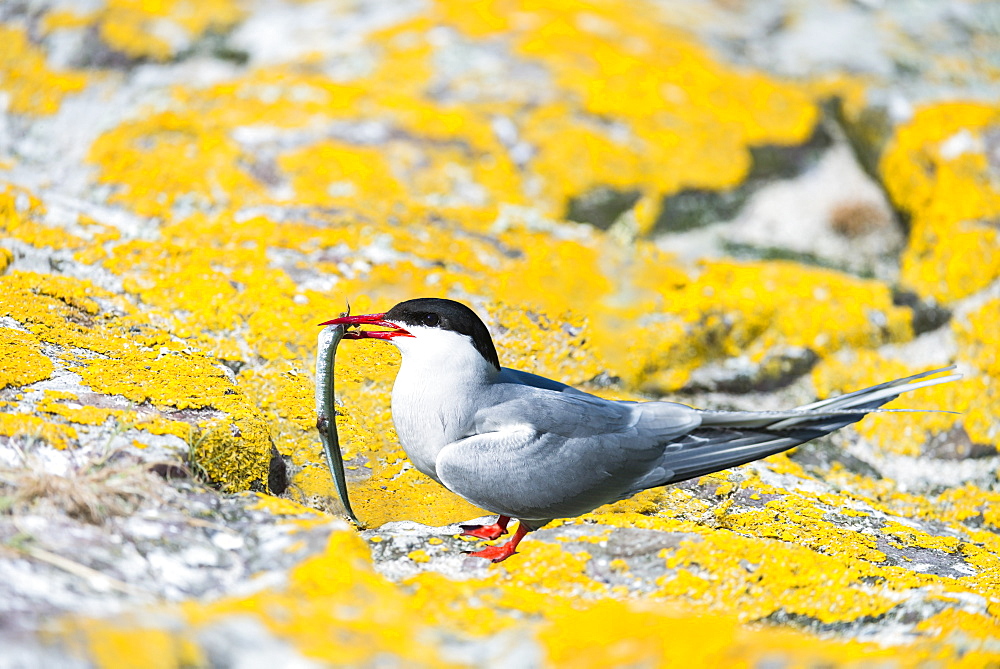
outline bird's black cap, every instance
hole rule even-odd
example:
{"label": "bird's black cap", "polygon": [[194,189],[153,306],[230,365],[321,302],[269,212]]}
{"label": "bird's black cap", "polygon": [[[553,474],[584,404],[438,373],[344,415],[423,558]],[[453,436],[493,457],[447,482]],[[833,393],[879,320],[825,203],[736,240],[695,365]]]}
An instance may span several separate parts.
{"label": "bird's black cap", "polygon": [[452,300],[437,298],[416,298],[399,303],[385,313],[384,320],[401,325],[430,327],[453,331],[468,336],[479,353],[499,371],[500,367],[498,355],[490,334],[485,325],[475,312],[465,305]]}

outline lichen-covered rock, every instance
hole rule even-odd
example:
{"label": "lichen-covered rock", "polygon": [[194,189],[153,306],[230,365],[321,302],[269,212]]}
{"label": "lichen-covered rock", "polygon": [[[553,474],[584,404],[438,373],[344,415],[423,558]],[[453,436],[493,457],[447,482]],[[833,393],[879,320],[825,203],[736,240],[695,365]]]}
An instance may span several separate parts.
{"label": "lichen-covered rock", "polygon": [[0,316],[9,323],[5,356],[5,404],[0,432],[15,444],[40,439],[49,447],[100,453],[111,441],[134,446],[151,462],[161,459],[190,465],[209,480],[231,489],[264,488],[270,453],[270,430],[258,411],[233,384],[223,366],[164,331],[140,324],[131,304],[87,281],[53,275],[14,271],[0,278]]}
{"label": "lichen-covered rock", "polygon": [[[525,2],[521,0],[331,3],[95,1],[76,9],[62,3],[14,3],[0,12],[0,666],[116,665],[125,657],[145,666],[243,665],[574,666],[750,664],[997,664],[1000,617],[1000,455],[1000,257],[996,73],[981,56],[997,43],[983,2],[853,3]],[[388,405],[399,354],[381,341],[354,341],[337,352],[337,416],[354,506],[366,529],[343,525],[315,430],[313,371],[317,324],[344,311],[375,312],[421,294],[460,298],[485,316],[504,363],[623,399],[665,398],[717,407],[775,409],[956,362],[964,381],[925,389],[890,406],[956,412],[884,413],[795,452],[634,497],[528,535],[517,556],[497,566],[463,554],[475,544],[456,524],[485,515],[413,469],[399,446]],[[281,497],[248,495],[270,482],[289,484]]]}
{"label": "lichen-covered rock", "polygon": [[969,296],[988,287],[1000,277],[1000,258],[997,253],[1000,235],[994,223],[1000,212],[1000,179],[997,175],[1000,158],[997,153],[1000,130],[1000,108],[990,104],[946,103],[923,107],[895,135],[882,159],[881,167],[888,190],[899,206],[911,214],[912,228],[909,245],[903,256],[902,279],[912,289],[947,303]]}

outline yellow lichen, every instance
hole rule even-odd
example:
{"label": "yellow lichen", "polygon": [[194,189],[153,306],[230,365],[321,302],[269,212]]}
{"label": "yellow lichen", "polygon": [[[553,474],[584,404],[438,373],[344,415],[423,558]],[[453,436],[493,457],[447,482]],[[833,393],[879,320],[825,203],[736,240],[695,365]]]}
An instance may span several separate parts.
{"label": "yellow lichen", "polygon": [[19,387],[48,378],[54,369],[50,359],[43,354],[39,340],[30,333],[0,326],[0,390],[9,386]]}
{"label": "yellow lichen", "polygon": [[[95,297],[113,305],[127,314],[135,310],[127,302],[85,281],[59,276],[16,272],[0,277],[0,314],[18,320],[40,342],[101,354],[96,356],[67,355],[65,362],[93,391],[120,395],[136,403],[150,403],[162,409],[196,411],[188,421],[201,431],[191,437],[196,459],[209,478],[234,489],[244,490],[254,482],[266,482],[271,440],[268,427],[258,412],[230,381],[218,362],[175,343],[162,333],[133,327],[129,317],[102,310]],[[99,418],[89,409],[67,412],[91,420]],[[42,428],[27,427],[14,428],[20,433]],[[51,429],[67,431],[60,426],[46,422]],[[65,437],[54,436],[55,441],[64,446]],[[175,430],[161,425],[160,430],[171,433]],[[66,414],[68,406],[58,410]]]}
{"label": "yellow lichen", "polygon": [[979,641],[985,641],[989,643],[995,643],[1000,626],[1000,622],[991,616],[968,612],[953,608],[949,608],[936,615],[918,624],[918,629],[939,634],[946,637],[954,638],[959,643],[968,643],[969,638]]}
{"label": "yellow lichen", "polygon": [[[327,141],[282,156],[278,164],[289,176],[296,195],[295,199],[298,203],[331,206],[360,201],[386,204],[385,212],[391,211],[392,202],[402,197],[402,191],[392,172],[382,150],[369,147],[350,146],[339,142]],[[376,210],[375,214],[384,213]]]}
{"label": "yellow lichen", "polygon": [[899,128],[882,158],[880,168],[889,192],[897,204],[912,214],[912,227],[907,248],[902,259],[902,279],[919,292],[943,301],[952,301],[974,293],[1000,277],[1000,254],[995,253],[1000,243],[1000,233],[989,222],[1000,215],[1000,180],[989,167],[983,137],[986,132],[1000,124],[1000,108],[988,104],[947,102],[923,107],[905,124]]}
{"label": "yellow lichen", "polygon": [[122,424],[155,435],[171,435],[189,442],[192,438],[193,429],[190,424],[179,420],[173,420],[154,414],[125,411],[119,420]]}
{"label": "yellow lichen", "polygon": [[[540,631],[541,640],[547,651],[546,660],[553,666],[577,668],[619,666],[709,666],[731,665],[735,658],[733,653],[738,629],[733,619],[729,617],[689,618],[666,616],[657,611],[641,610],[616,601],[604,601],[582,609],[563,606]],[[580,643],[587,638],[604,640],[597,644]]]}
{"label": "yellow lichen", "polygon": [[[322,126],[323,119],[380,120],[401,132],[382,149],[327,139],[278,156],[276,178],[292,182],[298,203],[344,204],[368,213],[439,211],[466,219],[474,210],[530,201],[550,215],[562,214],[569,198],[592,186],[605,185],[642,191],[645,214],[635,211],[643,229],[654,221],[650,202],[686,186],[721,187],[735,185],[749,166],[748,146],[761,143],[793,143],[806,139],[816,121],[816,107],[808,94],[760,75],[735,72],[711,60],[704,48],[676,31],[632,19],[617,2],[598,3],[585,10],[572,4],[545,9],[513,2],[503,9],[533,17],[509,35],[518,53],[553,71],[562,103],[537,105],[531,99],[502,103],[474,100],[462,105],[442,104],[431,96],[434,20],[478,36],[492,31],[480,10],[446,2],[430,8],[431,16],[373,33],[370,40],[383,58],[371,75],[345,84],[329,82],[309,66],[260,69],[241,79],[196,92],[177,90],[178,104],[198,111],[201,127],[186,119],[176,129],[189,137],[169,154],[176,160],[195,153],[211,159],[205,167],[185,163],[177,173],[209,176],[205,183],[218,183],[220,194],[242,185],[221,176],[255,160],[234,154],[220,130],[262,122],[283,127]],[[495,135],[492,120],[500,113],[515,120],[523,137],[537,149],[526,179]],[[119,175],[126,165],[112,156],[111,148],[131,139],[115,130],[106,137],[107,149],[93,158]],[[175,126],[167,114],[139,131],[148,143],[166,139]],[[604,118],[612,118],[631,134],[625,141],[610,137]],[[121,196],[148,210],[145,193]],[[480,193],[470,200],[457,195],[467,184]],[[104,179],[119,182],[110,172]]]}
{"label": "yellow lichen", "polygon": [[108,418],[116,413],[120,415],[124,413],[110,409],[91,406],[73,406],[72,398],[61,397],[50,391],[46,391],[46,396],[36,404],[36,410],[42,412],[63,417],[70,422],[85,425],[99,425],[104,423]]}
{"label": "yellow lichen", "polygon": [[41,17],[40,26],[42,32],[46,35],[55,31],[61,30],[76,29],[87,27],[93,20],[93,13],[82,14],[71,10],[53,10],[47,12]]}
{"label": "yellow lichen", "polygon": [[106,7],[96,15],[100,36],[112,48],[134,57],[146,57],[158,60],[165,60],[189,46],[193,40],[212,30],[223,31],[237,22],[244,15],[239,3],[232,0],[204,0],[196,2],[192,0],[108,0]]}
{"label": "yellow lichen", "polygon": [[62,72],[50,70],[46,65],[44,52],[30,43],[24,30],[10,26],[0,25],[0,78],[3,82],[3,89],[10,97],[10,111],[20,114],[49,115],[56,112],[65,96],[78,92],[86,86],[87,80],[84,74],[77,72]]}
{"label": "yellow lichen", "polygon": [[360,519],[368,526],[377,527],[387,522],[403,519],[410,519],[427,524],[443,525],[486,515],[490,513],[476,507],[443,488],[439,484],[410,467],[403,467],[405,455],[398,451],[396,462],[383,464],[376,469],[370,477],[352,489],[352,503]]}
{"label": "yellow lichen", "polygon": [[606,585],[588,575],[587,565],[591,558],[589,554],[582,552],[572,552],[565,549],[563,545],[537,541],[530,535],[518,545],[518,563],[506,561],[494,568],[496,581],[508,586],[504,595],[509,596],[512,589],[523,589],[525,593],[532,593],[536,599],[541,594],[549,593],[567,597],[601,594],[607,594],[608,589]]}
{"label": "yellow lichen", "polygon": [[[866,562],[851,560],[848,556],[826,557],[794,544],[783,545],[757,540],[741,540],[725,532],[716,532],[705,536],[701,542],[684,543],[668,561],[671,566],[695,565],[710,576],[711,586],[702,588],[700,596],[718,610],[729,610],[739,601],[740,616],[745,620],[761,619],[780,611],[810,617],[822,622],[844,621],[883,614],[895,605],[895,601],[868,589],[863,580],[871,571]],[[686,593],[686,589],[680,589],[671,581],[665,581],[663,593],[679,595]]]}
{"label": "yellow lichen", "polygon": [[415,550],[408,553],[407,557],[414,562],[419,563],[426,563],[430,561],[430,557],[425,550],[419,549],[420,550]]}
{"label": "yellow lichen", "polygon": [[5,187],[0,183],[0,235],[18,240],[37,247],[49,247],[53,249],[80,249],[87,243],[83,239],[63,229],[42,224],[37,220],[45,209],[40,202],[22,190]]}
{"label": "yellow lichen", "polygon": [[[475,37],[503,35],[521,56],[543,63],[551,73],[566,102],[537,106],[523,124],[525,137],[540,149],[532,165],[544,183],[545,204],[558,211],[569,197],[598,185],[633,188],[657,197],[688,187],[721,188],[738,184],[749,167],[748,145],[763,143],[793,143],[807,138],[817,117],[814,102],[803,92],[757,74],[745,74],[730,70],[710,58],[706,50],[685,34],[644,17],[659,11],[652,3],[636,13],[634,5],[612,0],[582,4],[570,1],[543,5],[515,0],[494,0],[484,3],[439,3],[443,21]],[[628,129],[625,139],[612,138],[603,119],[613,119]]]}
{"label": "yellow lichen", "polygon": [[312,515],[318,517],[324,516],[312,508],[303,505],[292,500],[259,494],[257,504],[252,508],[262,510],[266,510],[275,515]]}
{"label": "yellow lichen", "polygon": [[610,328],[601,330],[596,343],[601,345],[606,336],[614,339],[601,347],[602,352],[619,351],[611,357],[632,382],[668,389],[683,385],[690,371],[714,359],[744,355],[756,360],[778,347],[805,347],[823,356],[845,347],[875,347],[883,343],[907,340],[911,335],[908,310],[893,305],[890,289],[879,282],[861,280],[827,270],[805,268],[785,262],[745,263],[718,261],[705,263],[702,274],[694,281],[677,285],[664,284],[659,288],[664,309],[643,323],[628,325],[631,345],[623,348],[616,343],[623,334]]}
{"label": "yellow lichen", "polygon": [[962,320],[956,320],[953,326],[960,346],[961,357],[971,368],[980,372],[962,383],[969,385],[970,398],[966,405],[957,407],[953,410],[965,410],[964,427],[971,441],[978,444],[992,444],[1000,451],[1000,430],[995,419],[1000,413],[1000,335],[996,326],[1000,318],[1000,300],[995,299],[988,302]]}
{"label": "yellow lichen", "polygon": [[261,188],[242,167],[243,156],[239,147],[223,129],[212,125],[199,114],[171,111],[146,116],[139,120],[125,122],[99,137],[90,148],[89,159],[102,167],[100,181],[116,185],[117,189],[110,201],[128,203],[141,215],[170,218],[174,204],[184,197],[202,204],[225,203],[237,195],[253,201],[253,194]]}
{"label": "yellow lichen", "polygon": [[270,589],[250,597],[225,599],[208,604],[186,603],[183,608],[189,623],[195,627],[231,615],[253,616],[265,624],[272,632],[293,643],[299,652],[310,658],[329,659],[345,665],[358,665],[368,662],[389,651],[411,665],[442,666],[442,659],[431,643],[421,610],[405,593],[372,571],[368,545],[351,531],[335,531],[331,535],[325,552],[306,560],[293,570],[286,589]]}
{"label": "yellow lichen", "polygon": [[136,403],[148,402],[159,408],[208,410],[208,417],[193,420],[201,430],[192,440],[198,464],[212,480],[222,482],[236,490],[246,489],[253,481],[262,482],[267,480],[267,464],[271,445],[268,426],[259,413],[231,383],[219,365],[204,356],[162,349],[158,350],[125,350],[112,357],[95,359],[73,368],[90,388],[97,392],[120,395]]}
{"label": "yellow lichen", "polygon": [[186,640],[176,638],[164,629],[124,629],[112,623],[94,620],[88,622],[84,628],[89,653],[96,666],[105,669],[170,669],[180,666],[194,666],[205,663],[205,657],[197,646]]}
{"label": "yellow lichen", "polygon": [[877,563],[885,560],[885,554],[876,549],[876,537],[867,535],[853,529],[841,528],[831,522],[825,521],[826,512],[818,500],[809,503],[797,496],[787,495],[767,503],[761,508],[747,509],[718,516],[721,526],[734,531],[760,537],[771,537],[809,548],[821,553],[848,558],[855,558]]}
{"label": "yellow lichen", "polygon": [[64,449],[70,447],[72,442],[77,439],[77,432],[73,427],[54,423],[35,416],[17,413],[10,413],[0,412],[0,435],[30,440],[38,439],[55,448]]}

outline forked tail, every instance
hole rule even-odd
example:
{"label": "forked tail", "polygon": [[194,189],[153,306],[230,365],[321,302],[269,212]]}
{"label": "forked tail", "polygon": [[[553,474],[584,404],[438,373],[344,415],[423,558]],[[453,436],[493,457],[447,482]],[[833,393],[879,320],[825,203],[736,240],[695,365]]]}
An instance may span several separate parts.
{"label": "forked tail", "polygon": [[670,477],[658,485],[690,479],[760,459],[829,433],[857,421],[905,392],[957,380],[962,376],[956,373],[937,376],[955,370],[954,365],[906,377],[785,411],[701,411],[702,426],[666,448],[662,464]]}

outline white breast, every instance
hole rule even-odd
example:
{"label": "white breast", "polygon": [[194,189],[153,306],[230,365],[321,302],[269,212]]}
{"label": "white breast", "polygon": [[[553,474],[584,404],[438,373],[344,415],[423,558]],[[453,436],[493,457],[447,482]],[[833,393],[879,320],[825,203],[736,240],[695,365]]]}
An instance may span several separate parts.
{"label": "white breast", "polygon": [[477,399],[482,397],[484,388],[493,381],[498,372],[476,351],[468,337],[451,331],[411,326],[407,330],[415,337],[399,337],[392,339],[404,356],[394,384],[392,396],[392,412],[394,424],[401,443],[409,458],[418,470],[437,480],[436,461],[439,451],[449,444],[473,433]]}

